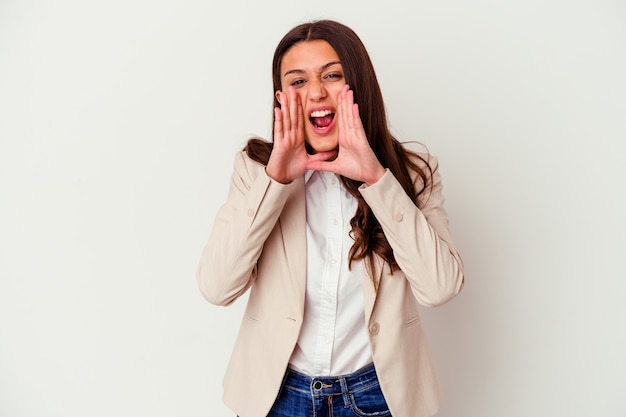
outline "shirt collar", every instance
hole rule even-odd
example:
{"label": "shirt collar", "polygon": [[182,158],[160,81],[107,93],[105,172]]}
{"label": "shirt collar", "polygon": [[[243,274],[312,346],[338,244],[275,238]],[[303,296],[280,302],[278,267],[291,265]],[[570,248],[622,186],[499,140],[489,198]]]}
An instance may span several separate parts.
{"label": "shirt collar", "polygon": [[331,172],[323,171],[307,170],[304,175],[305,183],[305,184],[309,182],[309,181],[313,176],[315,173],[319,177],[320,177],[323,182],[326,183],[333,177],[338,177],[337,175]]}
{"label": "shirt collar", "polygon": [[305,173],[305,183],[308,183],[309,180],[316,171],[312,170],[307,170]]}

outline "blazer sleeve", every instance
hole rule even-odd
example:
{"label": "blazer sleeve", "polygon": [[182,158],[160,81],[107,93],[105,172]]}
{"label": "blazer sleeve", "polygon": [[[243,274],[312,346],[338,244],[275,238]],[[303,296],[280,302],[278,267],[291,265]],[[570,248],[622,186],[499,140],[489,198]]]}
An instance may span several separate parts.
{"label": "blazer sleeve", "polygon": [[208,241],[203,250],[197,271],[197,280],[202,295],[210,302],[217,305],[229,305],[245,292],[253,283],[256,278],[256,265],[262,251],[264,243],[274,227],[289,195],[292,184],[281,184],[268,177],[264,170],[264,166],[249,159],[243,151],[236,155],[227,201],[218,211]]}
{"label": "blazer sleeve", "polygon": [[393,250],[396,261],[409,283],[413,293],[420,304],[427,306],[435,306],[443,304],[453,298],[462,288],[464,281],[463,263],[453,241],[449,228],[448,216],[443,206],[444,200],[438,162],[435,157],[429,155],[429,164],[433,170],[425,193],[425,202],[421,209],[411,200],[393,174],[388,170],[378,182],[369,186],[361,186],[360,191],[379,222]]}

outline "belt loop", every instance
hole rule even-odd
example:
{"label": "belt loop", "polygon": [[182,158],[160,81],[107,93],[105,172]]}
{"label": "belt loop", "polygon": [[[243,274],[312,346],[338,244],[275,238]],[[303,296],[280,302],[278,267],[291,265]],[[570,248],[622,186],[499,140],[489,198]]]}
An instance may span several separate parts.
{"label": "belt loop", "polygon": [[341,386],[343,401],[344,401],[344,405],[346,408],[350,407],[350,397],[348,388],[347,383],[345,377],[340,377],[339,380]]}

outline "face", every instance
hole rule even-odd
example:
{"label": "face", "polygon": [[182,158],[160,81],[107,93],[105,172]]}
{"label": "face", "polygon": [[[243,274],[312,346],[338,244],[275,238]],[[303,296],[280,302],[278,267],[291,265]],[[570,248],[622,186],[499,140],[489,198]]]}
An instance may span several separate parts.
{"label": "face", "polygon": [[315,152],[321,152],[336,149],[338,141],[336,120],[335,116],[337,109],[337,98],[345,82],[343,70],[338,55],[328,42],[321,40],[299,42],[289,49],[282,58],[280,71],[281,81],[281,89],[286,92],[289,86],[293,86],[300,98],[303,107],[305,140]]}

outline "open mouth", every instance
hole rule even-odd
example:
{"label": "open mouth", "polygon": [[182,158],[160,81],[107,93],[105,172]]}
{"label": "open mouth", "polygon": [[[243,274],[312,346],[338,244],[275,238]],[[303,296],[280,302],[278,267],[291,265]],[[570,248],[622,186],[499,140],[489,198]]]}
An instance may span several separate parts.
{"label": "open mouth", "polygon": [[321,110],[313,111],[310,116],[309,119],[314,128],[319,131],[325,131],[329,129],[334,119],[335,113],[328,109],[324,109],[326,110]]}

